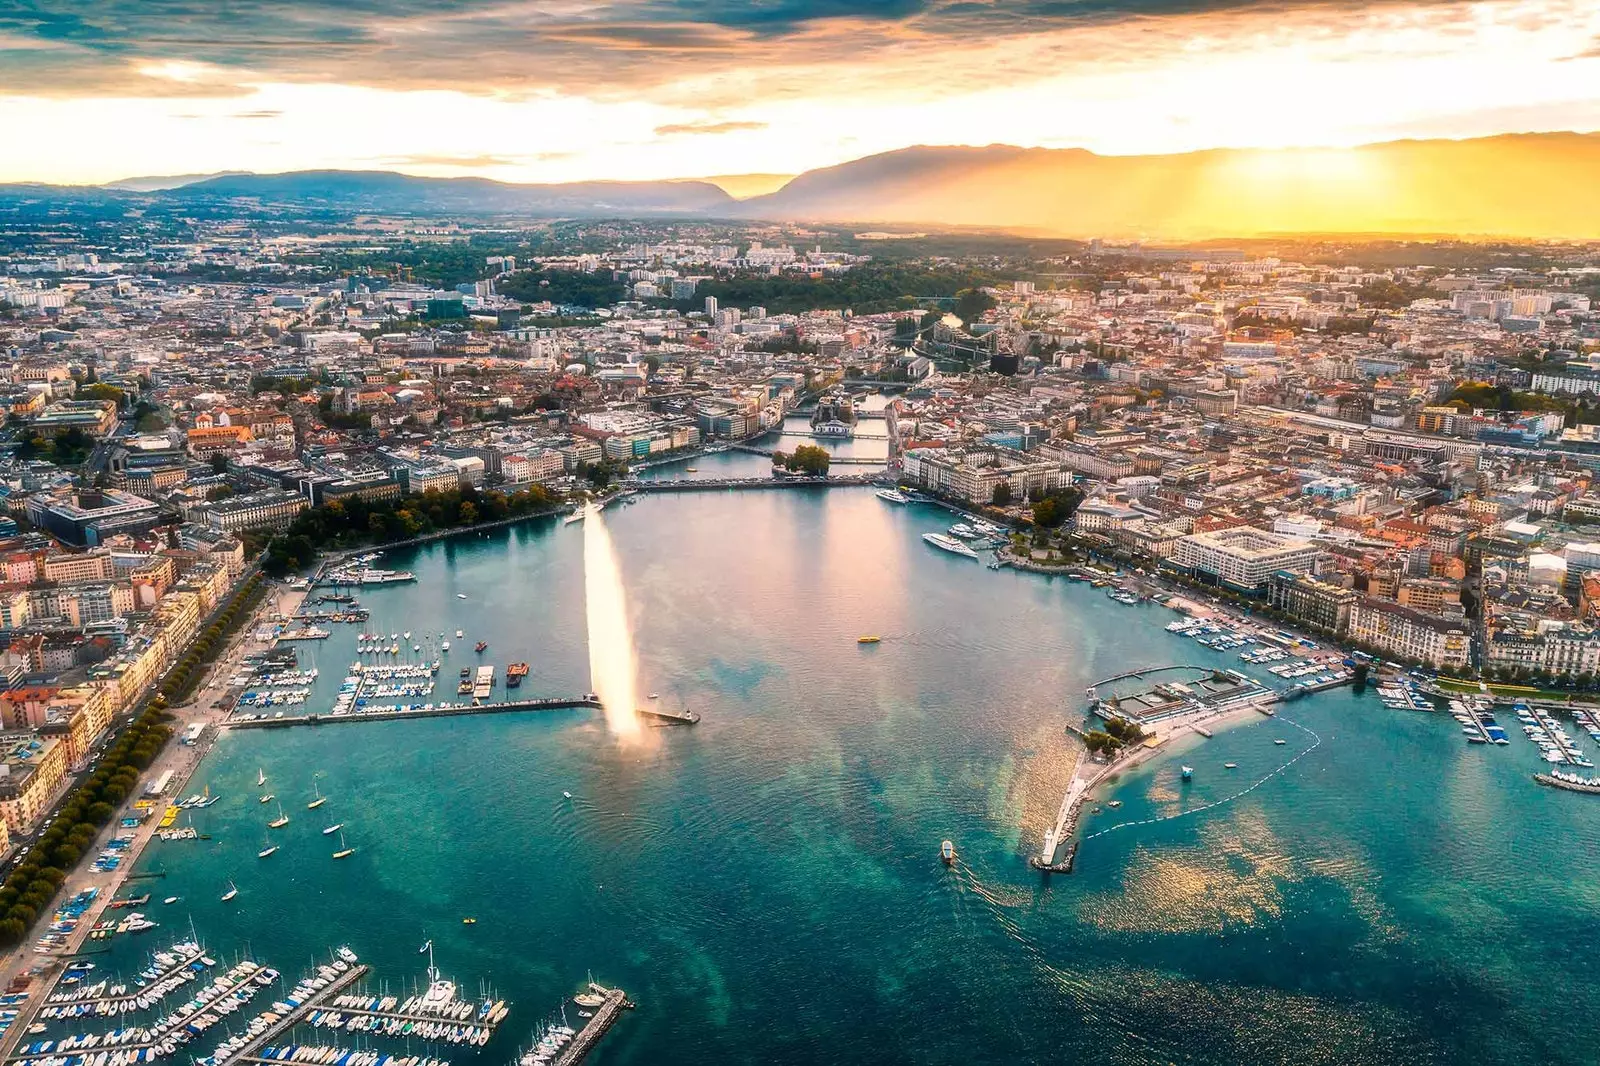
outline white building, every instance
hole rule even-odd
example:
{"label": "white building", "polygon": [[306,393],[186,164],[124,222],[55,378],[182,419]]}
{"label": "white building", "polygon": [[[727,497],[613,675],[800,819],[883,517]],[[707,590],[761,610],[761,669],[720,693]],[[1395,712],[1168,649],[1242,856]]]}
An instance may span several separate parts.
{"label": "white building", "polygon": [[1264,587],[1272,574],[1281,571],[1310,574],[1315,570],[1321,551],[1311,543],[1249,527],[1236,527],[1219,531],[1191,534],[1178,540],[1172,561],[1178,566],[1243,590],[1255,590]]}

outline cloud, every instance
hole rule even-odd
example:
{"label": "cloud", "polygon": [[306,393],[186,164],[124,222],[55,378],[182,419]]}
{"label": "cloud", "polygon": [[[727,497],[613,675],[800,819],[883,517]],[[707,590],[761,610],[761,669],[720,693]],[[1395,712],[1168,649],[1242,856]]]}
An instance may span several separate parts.
{"label": "cloud", "polygon": [[[854,81],[891,85],[909,71],[925,86],[949,79],[968,85],[984,77],[1039,77],[1036,55],[1055,65],[1079,60],[1066,47],[1042,48],[1055,33],[1114,23],[1153,29],[1164,17],[1244,11],[1324,11],[1329,18],[1408,4],[1409,0],[988,0],[527,0],[351,0],[280,0],[219,4],[211,0],[11,0],[0,11],[0,90],[35,95],[190,95],[197,85],[179,78],[140,78],[149,68],[203,69],[212,91],[271,82],[334,83],[392,89],[455,89],[476,94],[512,95],[556,92],[615,97],[687,81],[715,93],[714,81],[730,75],[739,88],[719,94],[736,99],[747,83],[767,76],[773,92],[816,91],[792,77],[796,71],[847,67]],[[963,61],[962,52],[992,52],[1026,38],[1028,52],[998,66]],[[1461,0],[1434,0],[1435,5],[1468,10]]]}
{"label": "cloud", "polygon": [[487,154],[465,155],[431,154],[411,154],[407,155],[381,157],[380,161],[388,165],[444,167],[474,170],[495,167],[506,167],[519,165],[522,161],[519,157]]}
{"label": "cloud", "polygon": [[758,121],[699,121],[693,122],[668,124],[655,127],[654,134],[658,137],[689,135],[717,135],[745,131],[756,131],[768,128],[769,123]]}

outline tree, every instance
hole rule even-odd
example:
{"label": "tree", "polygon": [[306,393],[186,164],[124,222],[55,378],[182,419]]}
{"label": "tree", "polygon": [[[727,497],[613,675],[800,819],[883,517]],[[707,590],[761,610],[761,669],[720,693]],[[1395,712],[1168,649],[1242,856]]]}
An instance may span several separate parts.
{"label": "tree", "polygon": [[827,474],[832,459],[826,449],[813,445],[800,445],[792,453],[775,452],[773,456],[774,464],[781,464],[789,471],[802,473],[813,476],[822,476]]}
{"label": "tree", "polygon": [[227,474],[229,467],[229,457],[227,453],[218,451],[210,457],[210,463],[214,474],[221,476]]}
{"label": "tree", "polygon": [[1008,482],[1000,482],[995,487],[992,494],[992,503],[999,507],[1005,507],[1011,504],[1013,497],[1012,488]]}
{"label": "tree", "polygon": [[989,294],[978,288],[969,288],[958,291],[953,311],[965,324],[970,325],[995,306],[995,300]]}

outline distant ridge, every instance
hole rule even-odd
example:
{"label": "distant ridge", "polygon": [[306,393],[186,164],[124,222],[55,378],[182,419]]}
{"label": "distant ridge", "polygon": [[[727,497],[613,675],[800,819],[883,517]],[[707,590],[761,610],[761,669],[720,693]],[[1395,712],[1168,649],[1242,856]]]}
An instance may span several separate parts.
{"label": "distant ridge", "polygon": [[532,217],[704,217],[1022,230],[1059,236],[1196,239],[1315,233],[1429,237],[1451,235],[1568,239],[1600,239],[1600,197],[1593,195],[1600,168],[1600,133],[1508,134],[1478,139],[1395,141],[1349,149],[1215,150],[1160,156],[1104,156],[1082,149],[917,146],[802,173],[769,192],[740,200],[716,183],[742,177],[777,185],[781,176],[749,175],[711,179],[515,184],[474,177],[420,177],[385,171],[336,170],[133,178],[107,186],[0,185],[0,202],[146,198],[226,213],[232,200],[249,200],[274,209],[434,215],[524,215]]}
{"label": "distant ridge", "polygon": [[248,173],[240,171],[223,171],[202,174],[131,177],[104,184],[103,188],[135,192],[155,192],[179,187],[215,178]]}
{"label": "distant ridge", "polygon": [[165,195],[186,199],[250,199],[283,204],[314,204],[356,210],[408,212],[521,213],[545,215],[584,214],[711,214],[730,210],[736,201],[718,186],[702,181],[620,182],[598,181],[557,184],[514,184],[473,177],[447,178],[420,177],[385,171],[351,171],[332,170],[219,176],[168,190]]}
{"label": "distant ridge", "polygon": [[1214,150],[1165,156],[1103,156],[1081,149],[1028,149],[1011,146],[907,148],[801,174],[777,192],[743,201],[738,209],[750,217],[826,221],[913,223],[1037,230],[1066,236],[1139,236],[1194,238],[1317,231],[1399,234],[1481,234],[1557,238],[1600,238],[1600,198],[1592,195],[1600,169],[1600,134],[1555,133],[1507,135],[1467,140],[1416,140],[1389,142],[1350,149]]}

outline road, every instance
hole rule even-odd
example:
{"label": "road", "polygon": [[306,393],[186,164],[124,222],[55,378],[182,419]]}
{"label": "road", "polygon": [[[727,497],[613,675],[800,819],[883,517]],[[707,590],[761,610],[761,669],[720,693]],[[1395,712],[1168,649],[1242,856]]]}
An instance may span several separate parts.
{"label": "road", "polygon": [[[7,1055],[29,1024],[66,959],[82,948],[84,942],[136,865],[145,846],[153,839],[160,816],[153,816],[137,830],[118,871],[93,872],[91,853],[97,855],[119,830],[120,820],[132,812],[132,804],[142,796],[143,785],[170,770],[174,774],[166,798],[177,797],[210,748],[228,711],[216,706],[226,692],[227,683],[245,656],[269,648],[273,643],[254,640],[254,631],[263,622],[293,614],[306,593],[273,584],[254,615],[241,627],[225,650],[217,659],[188,703],[170,710],[175,716],[175,736],[195,722],[206,722],[210,727],[198,745],[190,746],[173,740],[140,779],[140,784],[87,851],[81,866],[68,878],[56,900],[57,904],[91,887],[100,889],[95,903],[83,917],[68,944],[56,953],[37,954],[34,946],[46,923],[43,916],[22,945],[11,950],[0,963],[0,986],[8,985],[18,974],[29,971],[35,973],[28,1000],[10,1031],[0,1038],[0,1059]],[[161,896],[160,883],[153,880],[149,885],[152,896]],[[159,905],[147,912],[154,921],[163,918]]]}

